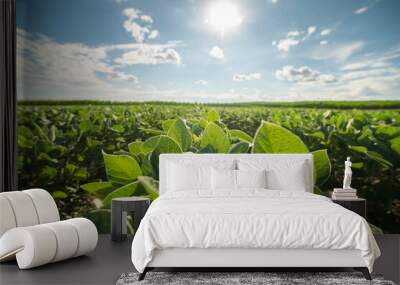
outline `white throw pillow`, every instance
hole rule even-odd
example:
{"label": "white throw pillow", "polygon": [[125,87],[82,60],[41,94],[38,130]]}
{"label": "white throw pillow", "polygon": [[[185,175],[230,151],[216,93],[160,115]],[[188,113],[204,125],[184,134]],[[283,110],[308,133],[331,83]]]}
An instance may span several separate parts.
{"label": "white throw pillow", "polygon": [[210,190],[211,188],[211,167],[195,166],[189,166],[181,164],[169,163],[168,166],[168,170],[167,187],[168,191],[176,191],[199,190],[203,190],[201,189]]}
{"label": "white throw pillow", "polygon": [[228,190],[236,190],[236,170],[228,169],[222,169],[212,167],[211,174],[212,188],[213,190],[217,190],[221,189]]}
{"label": "white throw pillow", "polygon": [[308,166],[304,160],[278,159],[265,160],[255,159],[247,159],[245,160],[240,160],[237,162],[239,170],[255,170],[266,169],[267,188],[274,190],[307,191],[305,190],[309,188],[309,183],[313,183],[307,178],[307,174],[309,170]]}
{"label": "white throw pillow", "polygon": [[305,162],[296,164],[289,168],[283,169],[285,170],[279,169],[271,169],[267,171],[267,179],[268,183],[267,184],[269,189],[277,190],[281,190],[298,191],[306,192],[307,186],[308,184],[305,173]]}
{"label": "white throw pillow", "polygon": [[237,187],[240,188],[267,188],[267,173],[265,169],[261,170],[236,170],[236,175]]}

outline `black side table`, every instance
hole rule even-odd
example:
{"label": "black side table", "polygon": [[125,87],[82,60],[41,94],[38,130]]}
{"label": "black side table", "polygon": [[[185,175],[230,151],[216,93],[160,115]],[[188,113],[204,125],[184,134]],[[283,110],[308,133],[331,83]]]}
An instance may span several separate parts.
{"label": "black side table", "polygon": [[344,200],[332,199],[333,202],[342,206],[343,207],[356,213],[364,218],[366,218],[366,200],[362,198],[356,198],[352,199],[348,199]]}
{"label": "black side table", "polygon": [[138,229],[139,225],[147,210],[150,204],[150,199],[143,197],[122,197],[112,199],[112,203],[111,207],[112,211],[111,216],[112,222],[111,229],[112,241],[122,241],[126,239],[127,235],[127,212],[133,212],[133,220],[135,232]]}

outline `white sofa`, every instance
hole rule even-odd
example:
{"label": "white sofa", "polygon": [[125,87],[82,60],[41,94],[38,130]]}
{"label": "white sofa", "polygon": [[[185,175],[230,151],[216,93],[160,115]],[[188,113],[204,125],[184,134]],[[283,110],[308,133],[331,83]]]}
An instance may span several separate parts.
{"label": "white sofa", "polygon": [[30,190],[7,192],[0,193],[0,262],[16,259],[20,269],[27,269],[62,260],[86,254],[95,249],[98,239],[98,235],[96,227],[90,220],[83,218],[76,218],[60,221],[59,213],[55,202],[50,194],[46,191],[42,189],[30,189]]}

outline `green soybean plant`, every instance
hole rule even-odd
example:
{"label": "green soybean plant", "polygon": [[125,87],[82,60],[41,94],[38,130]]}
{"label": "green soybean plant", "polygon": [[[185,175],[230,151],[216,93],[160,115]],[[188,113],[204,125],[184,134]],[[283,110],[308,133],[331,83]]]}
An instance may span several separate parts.
{"label": "green soybean plant", "polygon": [[[161,153],[182,153],[186,152],[199,153],[310,153],[309,149],[299,137],[287,129],[274,123],[262,121],[253,138],[243,131],[236,129],[230,129],[222,122],[219,113],[212,109],[207,116],[189,120],[181,118],[165,120],[162,124],[160,129],[142,129],[143,131],[153,135],[144,140],[137,140],[128,144],[128,149],[112,154],[102,151],[107,178],[107,181],[97,181],[81,185],[82,189],[95,196],[98,200],[98,208],[90,213],[89,217],[96,222],[102,231],[109,230],[110,203],[113,198],[131,196],[148,196],[152,201],[158,197],[159,157]],[[319,188],[329,178],[331,171],[331,165],[326,149],[322,149],[311,152],[314,157],[314,171],[315,193],[322,193]]]}

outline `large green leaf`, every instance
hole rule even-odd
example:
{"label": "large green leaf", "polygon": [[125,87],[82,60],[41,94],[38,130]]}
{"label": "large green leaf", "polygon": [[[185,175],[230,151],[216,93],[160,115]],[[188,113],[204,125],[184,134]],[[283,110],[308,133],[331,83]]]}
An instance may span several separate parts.
{"label": "large green leaf", "polygon": [[132,182],[139,176],[143,174],[139,165],[135,159],[128,155],[114,155],[108,154],[103,151],[103,156],[106,169],[107,176],[109,181],[114,184],[124,185]]}
{"label": "large green leaf", "polygon": [[229,150],[229,153],[247,153],[249,151],[250,145],[246,142],[239,142],[237,143],[232,145]]}
{"label": "large green leaf", "polygon": [[147,134],[152,135],[160,135],[164,133],[163,131],[156,129],[138,128],[141,130],[141,131]]}
{"label": "large green leaf", "polygon": [[244,132],[240,130],[231,130],[229,131],[231,136],[237,138],[242,141],[251,144],[253,140],[253,138],[251,136]]}
{"label": "large green leaf", "polygon": [[158,178],[159,155],[163,153],[180,153],[183,151],[182,150],[175,140],[174,140],[168,136],[164,135],[162,135],[157,137],[157,144],[153,151],[148,153],[148,154],[145,158],[143,166],[146,170],[146,174],[150,175],[150,170],[153,177]]}
{"label": "large green leaf", "polygon": [[324,196],[327,196],[326,192],[324,192],[316,185],[314,185],[313,189],[313,193],[316,194]]}
{"label": "large green leaf", "polygon": [[255,153],[307,153],[308,149],[299,137],[294,134],[288,130],[280,126],[273,123],[266,122],[262,122],[261,126],[260,126],[255,135],[253,142],[253,147],[252,152]]}
{"label": "large green leaf", "polygon": [[212,122],[216,122],[220,120],[220,118],[219,113],[215,110],[211,110],[208,114],[208,121]]}
{"label": "large green leaf", "polygon": [[162,135],[158,137],[158,141],[157,146],[154,148],[154,152],[158,155],[164,153],[181,153],[182,151],[181,147],[177,144],[177,142],[168,136],[164,135]]}
{"label": "large green leaf", "polygon": [[193,133],[193,135],[199,136],[203,130],[203,129],[200,125],[199,123],[194,123],[193,125],[192,123],[191,129]]}
{"label": "large green leaf", "polygon": [[380,153],[373,151],[368,150],[368,148],[363,146],[353,146],[349,145],[349,148],[354,151],[365,154],[367,157],[377,162],[383,166],[384,167],[388,168],[393,166],[393,164],[382,156]]}
{"label": "large green leaf", "polygon": [[374,160],[380,164],[384,167],[388,168],[393,166],[393,164],[389,161],[384,158],[381,154],[374,151],[366,151],[366,153],[364,154],[368,155],[366,156]]}
{"label": "large green leaf", "polygon": [[208,144],[208,145],[196,151],[198,152],[195,153],[218,153],[218,152],[212,145]]}
{"label": "large green leaf", "polygon": [[399,156],[400,156],[400,137],[396,137],[398,138],[395,138],[391,140],[390,141],[391,145],[390,146],[393,151]]}
{"label": "large green leaf", "polygon": [[376,134],[384,137],[385,138],[389,138],[398,137],[400,134],[400,127],[388,126],[379,126],[376,131]]}
{"label": "large green leaf", "polygon": [[80,188],[98,197],[103,199],[105,197],[113,190],[113,187],[112,183],[108,182],[91,182],[93,183],[89,183],[81,185],[80,184]]}
{"label": "large green leaf", "polygon": [[364,163],[362,162],[353,162],[351,167],[354,169],[362,169],[364,167]]}
{"label": "large green leaf", "polygon": [[133,142],[128,144],[128,146],[129,152],[135,155],[139,154],[140,152],[141,154],[142,146],[143,142],[141,141],[135,141]]}
{"label": "large green leaf", "polygon": [[96,192],[112,189],[112,183],[108,182],[91,182],[93,183],[89,183],[81,185],[80,186],[82,189],[90,193],[98,193]]}
{"label": "large green leaf", "polygon": [[186,151],[190,148],[192,141],[192,137],[185,123],[182,119],[178,119],[170,126],[168,132],[168,136],[173,139],[178,143],[182,150],[182,151]]}
{"label": "large green leaf", "polygon": [[170,120],[166,120],[162,122],[162,127],[165,132],[168,132],[169,128],[174,124],[175,120],[173,119],[168,119]]}
{"label": "large green leaf", "polygon": [[209,121],[203,118],[200,118],[199,123],[199,124],[201,127],[201,128],[205,129],[209,123]]}
{"label": "large green leaf", "polygon": [[159,142],[160,138],[160,136],[153,136],[155,137],[151,137],[145,141],[143,143],[141,147],[141,151],[145,154],[146,154],[154,150],[157,146]]}
{"label": "large green leaf", "polygon": [[124,197],[129,197],[134,195],[138,187],[138,181],[135,181],[135,182],[125,185],[113,191],[106,196],[103,201],[103,205],[106,207],[108,207],[110,205],[113,198]]}
{"label": "large green leaf", "polygon": [[138,179],[139,182],[149,196],[152,201],[156,199],[158,196],[158,189],[159,185],[157,180],[153,179],[152,177],[144,176],[139,176]]}
{"label": "large green leaf", "polygon": [[46,166],[41,170],[40,175],[41,177],[48,180],[48,181],[52,181],[57,175],[57,169],[53,168],[55,167]]}
{"label": "large green leaf", "polygon": [[366,153],[368,151],[367,147],[361,146],[355,146],[349,145],[349,148],[354,151],[361,153]]}
{"label": "large green leaf", "polygon": [[19,126],[18,129],[18,147],[21,148],[25,148],[30,149],[33,147],[34,143],[32,139],[33,139],[33,135],[31,130],[26,127],[22,126]]}
{"label": "large green leaf", "polygon": [[314,166],[314,182],[318,185],[323,185],[329,177],[331,172],[331,165],[328,154],[326,149],[322,149],[324,150],[319,150],[312,152],[313,156]]}
{"label": "large green leaf", "polygon": [[151,153],[146,154],[143,159],[141,167],[143,176],[144,175],[153,175],[153,170],[151,162],[151,156],[153,153],[154,152],[149,152]]}
{"label": "large green leaf", "polygon": [[159,165],[158,160],[158,155],[153,152],[149,152],[144,158],[142,163],[142,167],[143,175],[146,176],[151,176],[157,178],[158,178],[158,172],[159,174],[158,165]]}
{"label": "large green leaf", "polygon": [[62,191],[55,191],[51,193],[52,197],[55,199],[64,199],[68,197],[68,194]]}
{"label": "large green leaf", "polygon": [[213,147],[220,153],[226,153],[228,152],[230,147],[230,143],[229,139],[227,135],[221,127],[212,122],[210,122],[205,129],[202,135],[200,146],[203,148],[207,146],[207,145],[211,145]]}

